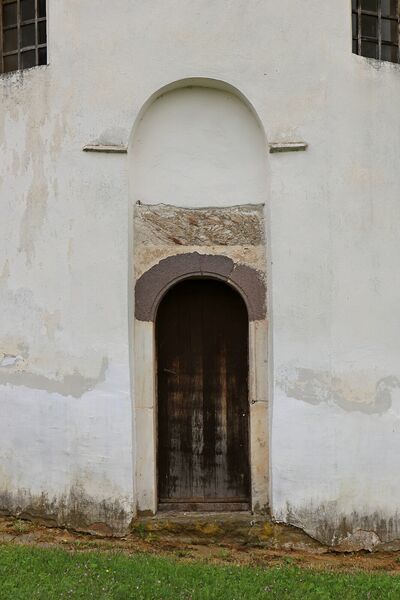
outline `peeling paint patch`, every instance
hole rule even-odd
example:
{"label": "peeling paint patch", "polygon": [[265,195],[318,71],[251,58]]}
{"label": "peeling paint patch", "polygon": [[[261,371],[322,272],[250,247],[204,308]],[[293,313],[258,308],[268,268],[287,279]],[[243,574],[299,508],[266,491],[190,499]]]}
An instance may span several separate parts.
{"label": "peeling paint patch", "polygon": [[311,504],[306,507],[296,507],[288,503],[285,510],[274,516],[277,521],[292,525],[300,528],[312,537],[322,543],[344,552],[351,552],[363,550],[374,551],[382,549],[400,539],[400,515],[397,513],[390,515],[376,511],[371,513],[361,507],[359,511],[353,511],[345,514],[338,508],[337,503],[333,501],[326,504],[316,505]]}
{"label": "peeling paint patch", "polygon": [[362,372],[337,375],[328,371],[316,370],[305,368],[282,368],[279,373],[277,380],[277,384],[285,393],[289,397],[303,401],[313,405],[325,403],[338,406],[346,411],[357,411],[369,414],[382,414],[391,408],[393,392],[400,388],[400,379],[394,375],[386,376],[371,382],[371,374]]}
{"label": "peeling paint patch", "polygon": [[0,357],[0,367],[4,368],[5,367],[12,367],[17,365],[23,361],[23,357],[19,355],[5,354],[3,354],[1,359]]}
{"label": "peeling paint patch", "polygon": [[[88,392],[104,381],[108,367],[108,361],[107,357],[103,357],[99,373],[96,377],[91,378],[85,377],[76,370],[69,374],[64,375],[61,379],[54,378],[54,379],[35,373],[19,370],[15,371],[9,370],[0,373],[0,385],[24,386],[33,389],[43,390],[52,393],[57,393],[64,396],[71,396],[77,398],[82,397],[84,393]],[[15,360],[13,363],[11,355],[5,355],[10,357],[11,364],[1,365],[4,367],[16,367],[19,363]]]}

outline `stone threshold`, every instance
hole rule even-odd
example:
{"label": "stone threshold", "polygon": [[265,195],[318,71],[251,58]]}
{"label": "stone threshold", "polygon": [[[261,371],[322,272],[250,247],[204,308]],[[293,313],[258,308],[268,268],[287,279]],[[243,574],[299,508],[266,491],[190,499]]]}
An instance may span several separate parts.
{"label": "stone threshold", "polygon": [[190,512],[164,511],[152,516],[139,516],[131,522],[131,531],[133,535],[139,535],[142,539],[179,542],[183,544],[221,544],[257,547],[263,547],[271,549],[296,550],[323,553],[329,551],[327,547],[313,539],[300,529],[287,525],[274,523],[264,515],[255,515],[248,511],[222,512]]}

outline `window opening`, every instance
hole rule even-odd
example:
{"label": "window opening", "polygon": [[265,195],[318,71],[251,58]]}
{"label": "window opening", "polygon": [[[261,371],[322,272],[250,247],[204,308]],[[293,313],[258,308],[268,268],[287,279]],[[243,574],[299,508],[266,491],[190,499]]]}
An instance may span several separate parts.
{"label": "window opening", "polygon": [[376,59],[398,63],[400,62],[399,47],[400,11],[400,0],[352,0],[352,35],[353,53],[363,56]]}
{"label": "window opening", "polygon": [[46,0],[0,0],[0,73],[5,73],[47,64],[47,34],[46,11]]}

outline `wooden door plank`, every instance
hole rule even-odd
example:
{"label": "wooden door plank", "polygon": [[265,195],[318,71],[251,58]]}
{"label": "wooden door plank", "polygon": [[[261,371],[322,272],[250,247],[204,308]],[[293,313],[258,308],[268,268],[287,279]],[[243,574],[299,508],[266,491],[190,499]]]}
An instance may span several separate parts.
{"label": "wooden door plank", "polygon": [[159,309],[156,328],[158,371],[158,475],[159,497],[165,501],[193,503],[193,499],[199,502],[227,500],[233,502],[236,497],[248,502],[250,493],[248,420],[248,323],[246,307],[240,296],[224,283],[210,280],[188,280],[175,286],[162,301]]}

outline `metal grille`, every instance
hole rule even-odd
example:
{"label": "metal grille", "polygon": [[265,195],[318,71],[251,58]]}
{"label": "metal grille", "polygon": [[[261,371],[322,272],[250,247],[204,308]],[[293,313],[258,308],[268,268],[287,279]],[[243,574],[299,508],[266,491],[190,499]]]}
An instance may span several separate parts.
{"label": "metal grille", "polygon": [[399,41],[400,19],[400,0],[352,0],[352,21],[353,53],[363,56],[396,63],[400,63]]}
{"label": "metal grille", "polygon": [[0,72],[5,73],[47,64],[47,33],[46,10],[46,0],[0,0]]}

